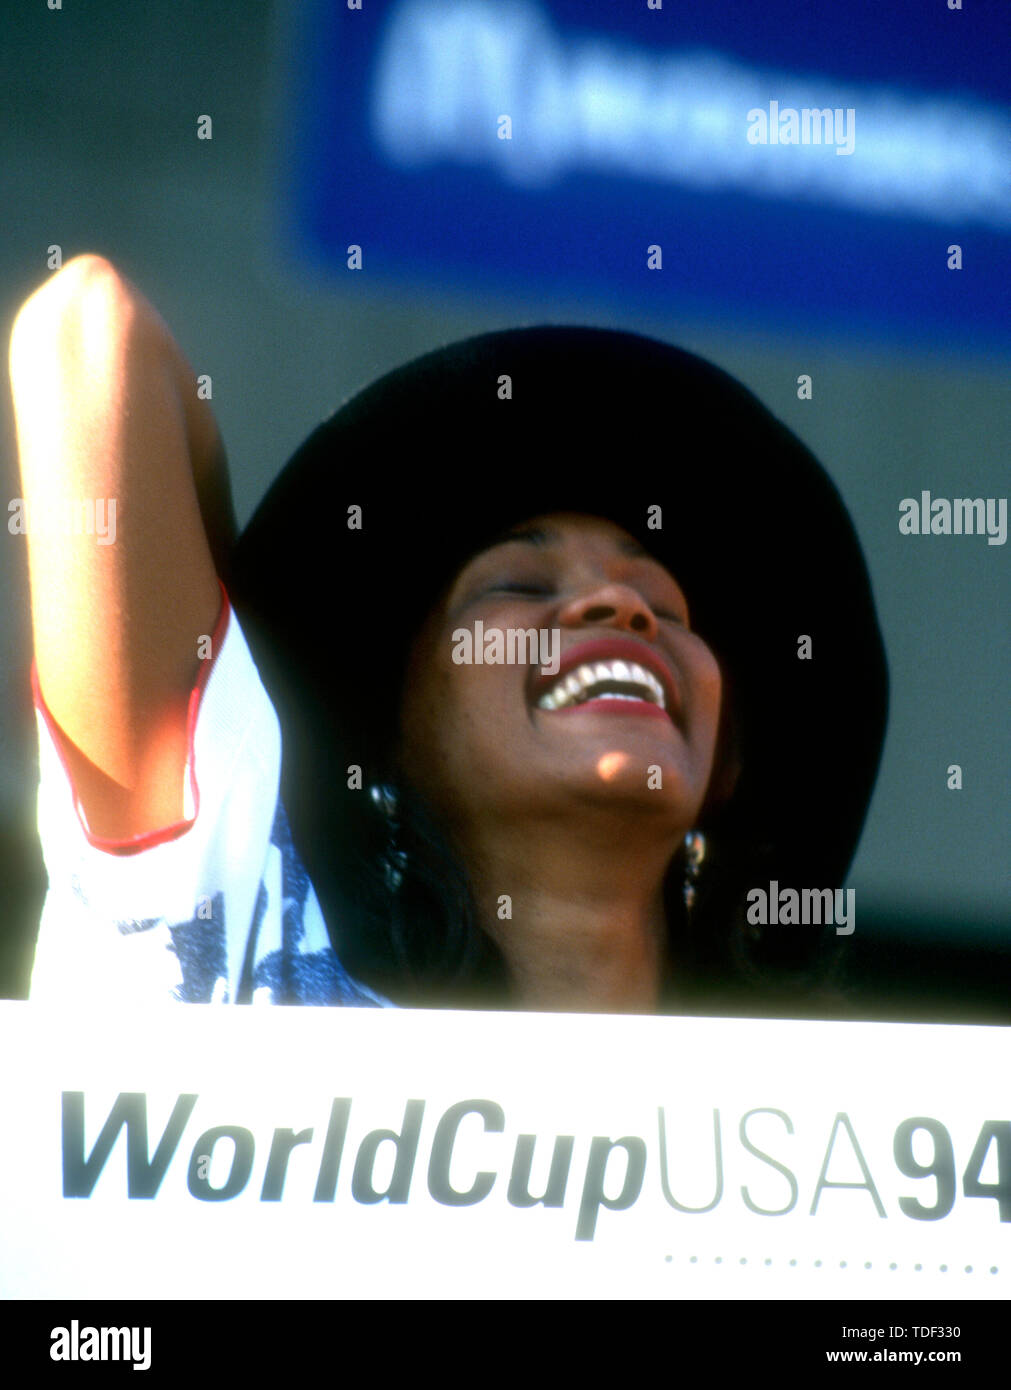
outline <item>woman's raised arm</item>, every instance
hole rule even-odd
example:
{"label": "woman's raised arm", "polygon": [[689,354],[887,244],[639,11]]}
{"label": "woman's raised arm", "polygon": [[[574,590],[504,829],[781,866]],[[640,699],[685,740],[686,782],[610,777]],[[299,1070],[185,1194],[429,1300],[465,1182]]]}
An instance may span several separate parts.
{"label": "woman's raised arm", "polygon": [[98,255],[82,255],[69,262],[26,301],[15,319],[10,346],[10,367],[28,546],[36,666],[42,695],[63,736],[63,746],[91,831],[98,836],[124,839],[182,819],[187,700],[207,647],[199,639],[213,631],[221,600],[214,557],[220,562],[234,530],[221,441],[209,404],[198,398],[196,378],[158,313],[111,263]]}

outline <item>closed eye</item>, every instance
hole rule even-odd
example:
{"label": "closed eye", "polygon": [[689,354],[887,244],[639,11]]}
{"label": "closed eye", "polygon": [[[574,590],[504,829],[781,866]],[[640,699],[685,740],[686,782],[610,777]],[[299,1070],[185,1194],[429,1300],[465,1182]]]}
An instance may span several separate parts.
{"label": "closed eye", "polygon": [[544,586],[519,582],[495,583],[488,592],[505,592],[523,594],[533,596],[547,596],[551,590]]}

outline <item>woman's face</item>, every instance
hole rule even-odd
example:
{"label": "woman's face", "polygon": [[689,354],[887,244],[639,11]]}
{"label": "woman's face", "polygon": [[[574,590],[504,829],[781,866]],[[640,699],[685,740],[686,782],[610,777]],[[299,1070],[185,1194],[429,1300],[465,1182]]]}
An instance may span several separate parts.
{"label": "woman's face", "polygon": [[[721,679],[716,659],[704,641],[691,631],[687,602],[673,576],[622,529],[607,521],[574,513],[534,518],[467,562],[429,618],[412,648],[402,708],[401,764],[413,784],[464,839],[500,824],[529,824],[600,807],[658,816],[673,849],[702,807],[712,771],[720,715]],[[534,629],[551,634],[546,652],[512,651],[526,659],[514,664],[458,659],[468,654],[459,632],[483,633],[470,655],[495,655],[487,634]],[[555,650],[560,658],[558,674],[545,674],[539,657]]]}

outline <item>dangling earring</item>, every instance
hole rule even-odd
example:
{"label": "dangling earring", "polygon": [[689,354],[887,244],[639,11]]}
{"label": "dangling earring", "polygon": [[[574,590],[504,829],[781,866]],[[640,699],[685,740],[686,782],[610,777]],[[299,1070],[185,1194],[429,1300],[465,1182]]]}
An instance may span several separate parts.
{"label": "dangling earring", "polygon": [[391,783],[378,783],[371,786],[370,793],[372,800],[389,821],[395,823],[397,818],[398,800],[396,787]]}
{"label": "dangling earring", "polygon": [[398,796],[396,786],[388,782],[374,784],[370,789],[371,798],[384,817],[387,824],[388,838],[385,856],[385,874],[387,886],[391,893],[395,893],[401,885],[407,857],[404,851],[397,847],[397,835],[399,827],[398,810]]}
{"label": "dangling earring", "polygon": [[684,845],[686,866],[683,893],[686,910],[690,912],[696,900],[696,887],[700,869],[705,857],[706,849],[706,839],[700,831],[688,831],[684,838]]}

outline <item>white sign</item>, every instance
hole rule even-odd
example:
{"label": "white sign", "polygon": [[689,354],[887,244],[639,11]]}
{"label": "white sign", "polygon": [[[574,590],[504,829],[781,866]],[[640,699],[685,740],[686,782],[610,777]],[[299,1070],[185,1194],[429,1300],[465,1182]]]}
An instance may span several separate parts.
{"label": "white sign", "polygon": [[90,1015],[20,1003],[0,1004],[2,1148],[0,1152],[0,1295],[6,1298],[460,1298],[1005,1299],[1011,1286],[1011,1111],[1004,1079],[1011,1069],[1011,1033],[984,1027],[312,1008],[262,1010],[179,1005]]}

